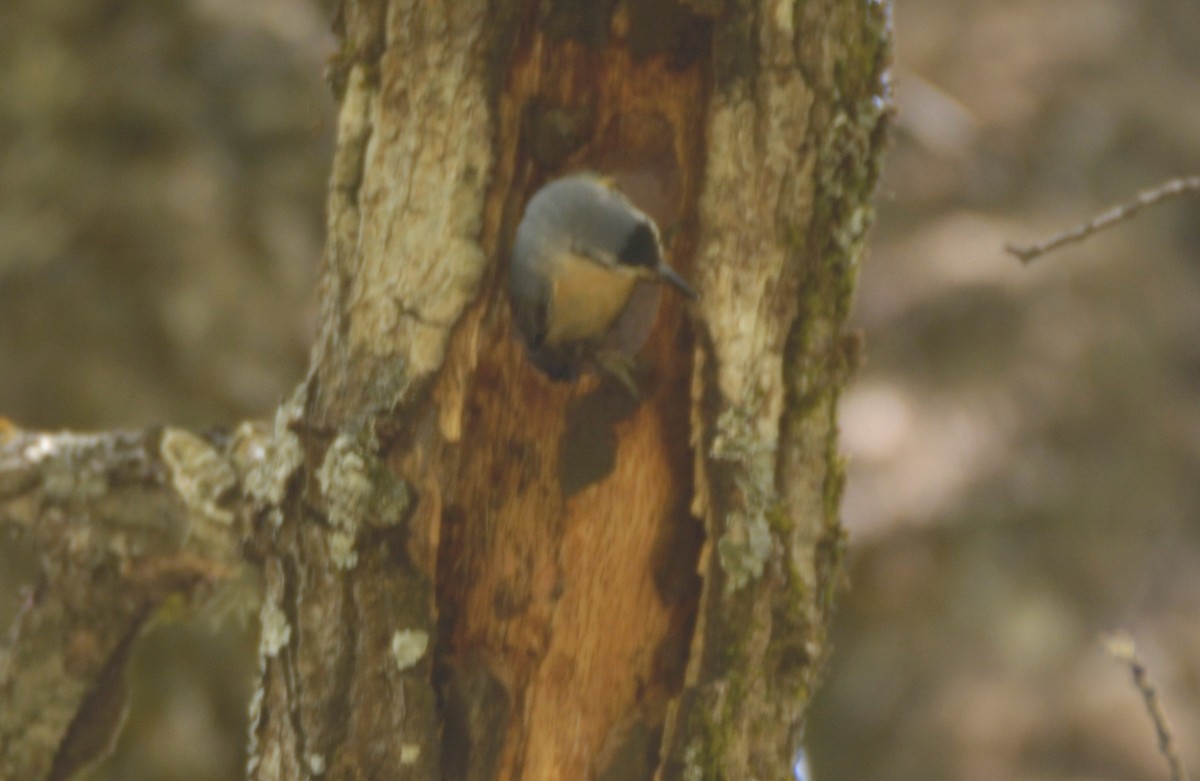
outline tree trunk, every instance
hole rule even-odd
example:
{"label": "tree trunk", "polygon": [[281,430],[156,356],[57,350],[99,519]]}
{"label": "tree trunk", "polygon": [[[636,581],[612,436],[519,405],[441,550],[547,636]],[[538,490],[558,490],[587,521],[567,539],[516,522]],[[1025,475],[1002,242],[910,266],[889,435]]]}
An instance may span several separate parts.
{"label": "tree trunk", "polygon": [[[338,21],[344,44],[334,77],[341,94],[340,138],[331,191],[323,327],[297,428],[316,478],[297,491],[268,547],[266,618],[291,630],[265,644],[254,775],[260,778],[783,778],[801,738],[804,708],[821,663],[842,546],[836,511],[843,477],[836,450],[835,399],[858,350],[843,330],[878,169],[887,105],[888,11],[878,3],[437,3],[344,3]],[[692,312],[666,297],[646,355],[652,372],[639,405],[594,380],[579,387],[549,383],[524,358],[513,334],[502,286],[507,251],[524,201],[548,178],[580,167],[610,173],[668,231],[672,264],[697,283],[704,299]]]}
{"label": "tree trunk", "polygon": [[[253,700],[249,776],[255,779],[764,779],[789,777],[810,694],[820,671],[844,542],[837,516],[843,473],[837,450],[836,401],[858,353],[858,341],[844,330],[887,126],[890,34],[887,3],[828,0],[555,1],[343,0],[335,20],[342,47],[330,71],[341,109],[330,191],[321,326],[308,379],[279,411],[275,432],[234,465],[218,496],[226,507],[235,477],[251,558],[264,569],[260,688]],[[695,306],[665,294],[643,361],[640,400],[594,377],[570,385],[550,382],[528,362],[514,334],[502,283],[515,227],[530,193],[549,179],[579,168],[610,174],[665,230],[671,262],[702,294]]]}

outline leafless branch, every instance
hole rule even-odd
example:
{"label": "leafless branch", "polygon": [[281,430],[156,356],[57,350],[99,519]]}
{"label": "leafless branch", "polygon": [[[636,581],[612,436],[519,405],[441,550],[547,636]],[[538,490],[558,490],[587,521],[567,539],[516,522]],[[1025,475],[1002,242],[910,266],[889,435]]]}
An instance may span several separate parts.
{"label": "leafless branch", "polygon": [[1006,244],[1006,251],[1016,256],[1024,263],[1028,263],[1040,256],[1065,244],[1080,241],[1099,231],[1131,218],[1143,209],[1160,202],[1200,191],[1200,175],[1171,180],[1152,189],[1144,191],[1131,201],[1114,207],[1096,216],[1089,221],[1035,244],[1023,245]]}
{"label": "leafless branch", "polygon": [[1170,725],[1163,709],[1155,687],[1142,660],[1137,654],[1135,644],[1131,636],[1124,632],[1118,632],[1105,639],[1106,648],[1113,657],[1130,668],[1134,683],[1142,697],[1147,711],[1151,717],[1157,733],[1160,752],[1168,764],[1172,781],[1187,781],[1187,773],[1179,754]]}
{"label": "leafless branch", "polygon": [[124,708],[123,668],[134,642],[167,598],[178,594],[195,603],[240,568],[238,506],[244,481],[234,447],[249,436],[218,443],[179,429],[154,429],[140,432],[89,434],[26,432],[0,419],[0,531],[31,548],[42,570],[36,582],[26,588],[16,617],[0,647],[0,778],[66,778],[106,754],[116,736]]}

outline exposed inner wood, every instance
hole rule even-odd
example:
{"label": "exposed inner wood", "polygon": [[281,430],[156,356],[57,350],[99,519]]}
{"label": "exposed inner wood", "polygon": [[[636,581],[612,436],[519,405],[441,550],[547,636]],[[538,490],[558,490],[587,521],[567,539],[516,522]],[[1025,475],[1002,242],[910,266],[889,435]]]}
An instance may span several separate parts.
{"label": "exposed inner wood", "polygon": [[[681,60],[678,52],[633,57],[616,18],[602,47],[522,29],[499,104],[502,159],[493,190],[513,192],[512,201],[489,203],[488,241],[496,247],[497,268],[488,293],[455,334],[438,397],[453,408],[442,425],[461,437],[444,458],[437,582],[440,684],[448,713],[457,700],[496,704],[447,718],[442,760],[449,777],[515,779],[648,778],[652,773],[667,701],[681,686],[701,582],[695,570],[704,533],[687,508],[692,489],[688,399],[692,339],[680,296],[666,293],[649,341],[642,352],[641,400],[635,403],[617,384],[588,376],[575,385],[551,383],[529,363],[512,331],[503,281],[511,235],[525,198],[548,179],[581,168],[611,174],[638,205],[658,220],[669,240],[670,263],[687,277],[692,237],[688,217],[694,213],[706,86],[702,62]],[[529,117],[557,112],[576,119],[567,152],[551,160],[530,151],[543,140]],[[477,679],[481,664],[489,680]]]}

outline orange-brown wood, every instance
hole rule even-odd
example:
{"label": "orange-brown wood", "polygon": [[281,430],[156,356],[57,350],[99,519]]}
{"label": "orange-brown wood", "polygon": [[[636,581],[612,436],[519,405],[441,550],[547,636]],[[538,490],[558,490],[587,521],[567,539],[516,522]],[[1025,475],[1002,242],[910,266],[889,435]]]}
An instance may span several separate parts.
{"label": "orange-brown wood", "polygon": [[[696,566],[702,531],[687,509],[692,490],[689,418],[690,335],[680,297],[667,293],[643,354],[642,399],[635,403],[612,381],[587,376],[575,385],[552,383],[531,366],[514,336],[502,285],[512,233],[527,195],[549,178],[582,168],[611,174],[637,204],[657,219],[670,239],[670,262],[686,276],[691,235],[688,226],[700,173],[696,167],[706,86],[700,61],[681,62],[677,53],[634,57],[627,47],[619,17],[603,48],[523,30],[514,46],[515,62],[500,97],[500,146],[507,152],[495,177],[485,241],[495,246],[497,265],[489,295],[465,318],[452,342],[451,359],[437,390],[446,427],[462,437],[444,460],[437,581],[442,670],[461,660],[486,658],[492,674],[513,698],[498,746],[495,778],[541,780],[650,776],[628,771],[630,746],[654,752],[669,696],[679,691],[700,588]],[[531,156],[534,114],[561,109],[585,117],[583,134],[553,170]],[[581,471],[599,479],[571,477]]]}

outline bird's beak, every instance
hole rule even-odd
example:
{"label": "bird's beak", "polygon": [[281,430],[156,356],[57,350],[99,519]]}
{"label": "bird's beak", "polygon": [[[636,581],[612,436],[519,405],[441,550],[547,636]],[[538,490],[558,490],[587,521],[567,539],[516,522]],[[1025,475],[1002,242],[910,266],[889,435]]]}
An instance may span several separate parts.
{"label": "bird's beak", "polygon": [[674,286],[685,296],[691,300],[699,300],[699,294],[671,267],[663,263],[657,269],[660,276]]}

